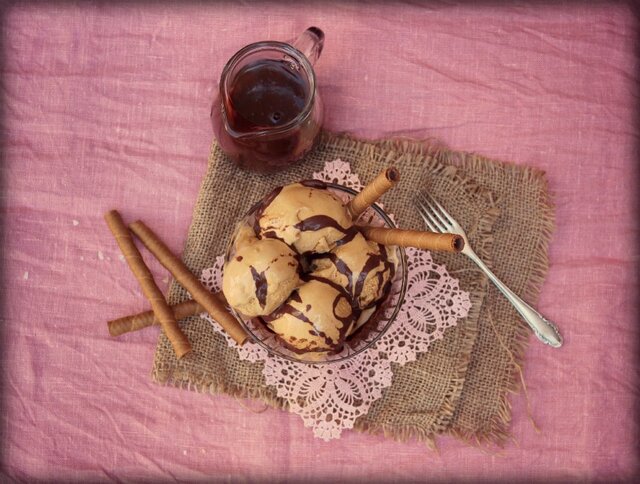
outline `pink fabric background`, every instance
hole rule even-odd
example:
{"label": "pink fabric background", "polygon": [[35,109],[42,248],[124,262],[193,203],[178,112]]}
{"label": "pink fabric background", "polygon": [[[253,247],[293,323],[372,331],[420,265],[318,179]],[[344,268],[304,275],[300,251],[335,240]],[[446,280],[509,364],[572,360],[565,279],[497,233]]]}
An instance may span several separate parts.
{"label": "pink fabric background", "polygon": [[[637,186],[637,64],[633,43],[639,29],[630,10],[623,5],[485,6],[438,4],[268,4],[222,3],[205,6],[71,4],[16,5],[4,11],[4,189],[2,195],[3,376],[2,469],[6,476],[25,480],[48,477],[90,480],[101,478],[256,479],[266,478],[419,479],[626,478],[637,470],[638,425],[632,408],[638,394],[636,366],[638,269],[637,220],[633,191]],[[557,206],[557,227],[550,248],[551,266],[538,307],[561,326],[567,345],[558,352],[531,340],[525,370],[533,413],[543,432],[538,435],[527,420],[523,395],[512,397],[514,442],[495,455],[448,438],[441,440],[439,455],[416,442],[401,443],[347,431],[341,440],[327,443],[314,438],[298,417],[279,411],[251,412],[260,404],[156,386],[149,375],[158,330],[149,330],[114,340],[107,335],[105,320],[146,308],[138,286],[119,254],[101,215],[114,206],[128,219],[141,217],[165,237],[174,252],[182,249],[212,136],[208,116],[213,89],[225,60],[244,44],[263,39],[289,39],[314,23],[326,31],[326,45],[316,69],[327,109],[326,128],[367,137],[398,135],[439,138],[450,146],[545,169]],[[149,263],[165,289],[168,276],[157,263]]]}

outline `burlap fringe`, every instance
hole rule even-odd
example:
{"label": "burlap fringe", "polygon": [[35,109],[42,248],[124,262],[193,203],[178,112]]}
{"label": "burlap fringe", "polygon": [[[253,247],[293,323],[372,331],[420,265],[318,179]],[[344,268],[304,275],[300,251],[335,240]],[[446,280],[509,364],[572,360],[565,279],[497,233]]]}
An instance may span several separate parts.
{"label": "burlap fringe", "polygon": [[[491,420],[488,429],[478,432],[455,431],[450,433],[458,438],[473,445],[491,444],[503,447],[506,442],[514,439],[510,433],[511,411],[510,394],[519,394],[521,389],[521,381],[517,376],[524,368],[524,356],[531,332],[524,322],[515,327],[510,369],[503,382],[501,390],[500,405],[498,412]],[[528,279],[528,285],[521,296],[524,300],[535,304],[548,269],[548,257],[547,253],[548,245],[555,227],[554,216],[554,206],[551,199],[546,198],[541,205],[542,209],[541,217],[542,229],[540,238],[536,246],[534,259]],[[519,177],[528,182],[542,183],[544,193],[548,193],[546,177],[543,171],[529,167],[522,167],[511,163],[503,162],[501,166],[515,178]],[[471,154],[461,162],[461,166],[471,166],[485,170],[498,170],[496,164],[479,155]]]}
{"label": "burlap fringe", "polygon": [[224,393],[238,399],[250,399],[259,400],[272,407],[281,410],[288,410],[288,405],[286,401],[280,398],[272,396],[272,393],[261,389],[255,391],[229,384],[220,379],[215,379],[207,377],[204,373],[197,375],[192,371],[190,375],[194,381],[184,379],[177,375],[175,369],[165,365],[155,365],[152,371],[152,379],[157,383],[163,386],[170,386],[201,393],[209,393],[213,395]]}
{"label": "burlap fringe", "polygon": [[425,444],[431,451],[438,451],[436,440],[436,434],[414,425],[406,425],[400,429],[391,427],[391,424],[384,424],[372,426],[360,423],[359,419],[354,426],[356,430],[374,435],[378,435],[382,434],[385,438],[391,438],[399,442],[407,442],[413,439]]}
{"label": "burlap fringe", "polygon": [[[486,190],[469,178],[460,176],[459,170],[447,156],[441,145],[428,140],[419,142],[403,138],[375,141],[370,145],[361,145],[359,141],[343,133],[340,140],[331,139],[332,145],[355,152],[358,156],[373,157],[379,148],[387,153],[386,163],[391,164],[401,164],[403,158],[409,156],[413,159],[424,163],[426,172],[436,175],[446,176],[452,180],[452,185],[458,186],[465,192],[475,194],[486,201],[489,208],[474,229],[487,243],[473,248],[485,262],[491,261],[491,230],[500,213],[492,192]],[[478,329],[478,320],[481,307],[486,295],[488,281],[482,272],[476,268],[479,275],[478,286],[473,288],[470,293],[472,305],[465,327],[465,344],[462,349],[463,357],[441,407],[437,412],[439,417],[431,431],[415,426],[406,426],[399,431],[383,424],[379,425],[364,424],[362,420],[357,420],[355,426],[357,430],[373,434],[381,434],[399,441],[405,441],[412,438],[424,443],[432,450],[437,450],[436,436],[449,430],[458,399],[460,398]],[[325,136],[320,143],[325,143],[329,137]]]}
{"label": "burlap fringe", "polygon": [[[522,388],[521,380],[524,367],[524,356],[531,332],[524,323],[516,326],[511,355],[511,365],[502,385],[499,410],[491,420],[488,428],[479,432],[467,432],[445,427],[444,432],[468,443],[480,447],[484,444],[503,446],[506,442],[514,439],[510,433],[511,411],[510,394],[518,394]],[[469,154],[464,157],[440,144],[403,138],[376,142],[383,148],[403,151],[415,155],[430,155],[446,164],[442,174],[456,176],[456,171],[451,170],[458,166],[463,168],[467,166],[482,170],[495,171],[503,169],[514,178],[519,178],[526,183],[542,183],[543,193],[548,193],[546,177],[544,171],[530,167],[523,167],[512,163],[504,162],[500,166],[484,157],[476,154]],[[555,227],[553,200],[546,198],[541,205],[541,217],[542,231],[536,247],[527,286],[520,297],[531,303],[535,303],[548,270],[548,245]],[[491,228],[499,215],[499,199],[494,199],[492,193],[467,178],[463,181],[465,190],[485,198],[492,208],[487,213],[480,225]],[[479,256],[491,267],[490,247],[473,247]],[[447,416],[456,408],[448,404],[442,415]],[[463,384],[468,361],[467,365],[463,365],[461,385]],[[466,353],[470,359],[472,343]],[[533,420],[530,416],[535,429],[539,431]],[[476,230],[484,230],[479,226]],[[488,237],[489,244],[492,237]],[[477,332],[477,327],[472,330]],[[433,434],[431,438],[435,442]]]}
{"label": "burlap fringe", "polygon": [[[437,451],[436,436],[440,434],[449,434],[472,445],[481,447],[485,444],[503,446],[505,442],[512,439],[509,429],[511,418],[511,405],[508,395],[519,393],[520,383],[514,375],[523,365],[524,356],[530,334],[528,328],[523,324],[517,326],[514,340],[512,368],[501,390],[500,408],[487,429],[479,432],[470,432],[452,429],[449,425],[464,382],[478,328],[477,324],[467,325],[468,344],[464,348],[465,359],[457,370],[458,377],[454,380],[441,409],[442,416],[433,432],[411,425],[398,430],[386,425],[368,426],[357,420],[355,426],[357,430],[373,434],[381,434],[399,441],[407,441],[412,438],[426,444],[429,449]],[[433,172],[452,176],[467,191],[484,198],[490,207],[475,229],[486,235],[487,245],[473,248],[490,267],[491,255],[491,228],[499,215],[498,200],[493,198],[493,194],[468,178],[461,178],[456,167],[473,166],[496,170],[494,163],[479,155],[470,154],[465,158],[434,141],[403,138],[376,141],[364,145],[346,133],[340,133],[341,139],[336,142],[335,136],[325,132],[320,139],[319,148],[331,140],[332,144],[355,152],[358,156],[371,157],[375,155],[377,146],[389,151],[386,160],[389,164],[395,163],[404,155],[409,154],[422,156],[429,169],[441,170]],[[154,364],[151,376],[156,383],[210,394],[225,393],[238,398],[257,399],[277,409],[288,410],[286,400],[273,396],[273,392],[262,390],[252,391],[201,375],[194,383],[181,379],[170,366]],[[543,232],[537,245],[528,285],[522,297],[533,304],[536,300],[548,269],[547,248],[554,229],[553,205],[550,200],[544,200],[542,219]],[[529,181],[542,182],[545,189],[547,184],[544,172],[533,168],[504,163],[504,167],[512,172],[512,176],[524,177]],[[483,301],[487,291],[487,279],[472,296],[472,301]],[[477,322],[481,304],[472,304],[473,320]],[[444,160],[445,165],[435,168],[435,163]]]}

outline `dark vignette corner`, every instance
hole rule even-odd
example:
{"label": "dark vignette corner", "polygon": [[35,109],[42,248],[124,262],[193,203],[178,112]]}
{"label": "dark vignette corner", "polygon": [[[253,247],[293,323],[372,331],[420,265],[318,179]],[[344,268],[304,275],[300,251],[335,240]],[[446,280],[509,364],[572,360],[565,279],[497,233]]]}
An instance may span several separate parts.
{"label": "dark vignette corner", "polygon": [[[634,143],[632,155],[635,159],[634,168],[635,173],[630,174],[636,185],[640,179],[640,2],[629,0],[630,7],[634,18],[634,31],[635,77],[632,96],[635,105],[631,130],[634,134]],[[634,410],[633,414],[636,418],[635,452],[636,466],[633,473],[633,477],[636,482],[640,481],[640,352],[640,332],[636,332],[635,353],[636,359],[634,367],[635,373],[635,383],[633,387],[635,391]],[[637,217],[640,212],[640,190],[634,190],[633,211],[636,217],[635,236],[635,268],[636,272],[634,280],[637,284],[640,279],[640,243],[640,221]],[[640,310],[640,287],[637,287],[633,306],[636,310]],[[640,327],[640,312],[636,312],[637,323]]]}
{"label": "dark vignette corner", "polygon": [[[5,248],[4,244],[6,227],[6,207],[5,201],[6,189],[5,170],[6,158],[5,149],[7,145],[7,128],[5,124],[5,114],[6,107],[4,77],[6,38],[6,30],[5,26],[6,16],[12,2],[7,0],[0,0],[0,260],[5,260]],[[5,360],[5,326],[6,322],[5,301],[4,290],[0,289],[0,417],[0,481],[5,477],[5,454],[6,450],[5,431],[7,424],[5,394],[4,390],[6,365]],[[7,282],[4,267],[0,267],[0,288],[4,288]]]}
{"label": "dark vignette corner", "polygon": [[[4,79],[6,48],[6,16],[17,0],[0,0],[0,242],[0,257],[4,260],[6,221],[7,208],[5,204],[6,184],[5,173],[7,137],[7,128],[5,124],[6,107]],[[608,4],[628,4],[634,17],[635,46],[635,77],[633,97],[635,104],[633,124],[632,129],[635,140],[633,155],[636,161],[634,167],[635,173],[630,174],[633,180],[640,180],[640,2],[632,0],[566,0],[560,3]],[[4,291],[0,290],[0,465],[0,481],[4,482],[8,477],[4,464],[6,451],[5,432],[7,426],[5,390],[6,372],[5,349],[5,329],[6,319]],[[634,414],[637,419],[635,442],[636,466],[631,475],[622,477],[625,482],[638,482],[640,478],[640,390],[636,390],[634,406]],[[636,362],[634,370],[636,374],[636,389],[640,388],[640,332],[636,338]],[[458,3],[474,3],[488,6],[513,3],[513,0],[506,1],[502,0],[464,0]],[[525,0],[517,3],[540,5],[552,5],[560,2],[553,0]],[[640,214],[640,190],[635,190],[633,203],[635,214]],[[635,255],[640,254],[640,225],[635,229]],[[47,0],[47,3],[64,4],[74,3],[81,4],[83,0]],[[4,267],[0,266],[0,288],[6,287],[6,276]],[[141,4],[155,4],[167,2],[169,0],[131,0]],[[127,3],[126,0],[98,0],[92,3],[102,4]],[[216,0],[186,0],[190,3],[214,3]],[[635,296],[634,307],[640,309],[640,291]],[[368,0],[367,4],[388,3],[382,0]],[[21,3],[45,3],[25,0]],[[283,3],[296,3],[289,0],[279,0]],[[640,272],[640,263],[636,262],[636,270]],[[456,3],[443,0],[444,5]],[[319,0],[309,0],[310,3],[319,3]],[[270,480],[274,476],[263,476]],[[640,312],[637,322],[640,326]],[[490,481],[476,480],[477,483]],[[636,280],[640,278],[640,274],[636,274]],[[553,479],[544,482],[551,484]],[[355,0],[344,0],[344,2],[352,2]],[[463,482],[453,480],[447,482]],[[217,0],[221,2],[232,0]],[[499,478],[491,481],[498,482]]]}

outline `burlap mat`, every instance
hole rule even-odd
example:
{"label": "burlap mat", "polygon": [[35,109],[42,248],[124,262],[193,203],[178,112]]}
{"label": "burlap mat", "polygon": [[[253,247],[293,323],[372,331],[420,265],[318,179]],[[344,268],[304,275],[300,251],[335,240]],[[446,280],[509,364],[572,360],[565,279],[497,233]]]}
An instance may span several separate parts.
{"label": "burlap mat", "polygon": [[[214,142],[209,158],[208,168],[199,193],[183,256],[185,262],[196,275],[214,263],[216,256],[224,252],[236,220],[273,187],[311,176],[314,171],[320,171],[326,162],[339,158],[349,163],[365,184],[391,163],[398,167],[402,175],[402,183],[382,199],[402,227],[424,229],[412,201],[417,190],[426,189],[442,202],[466,229],[472,246],[505,283],[533,303],[546,271],[546,249],[553,223],[553,213],[549,202],[543,173],[531,169],[488,160],[484,158],[414,141],[367,142],[325,133],[317,149],[298,165],[274,175],[260,175],[239,170],[228,161]],[[521,362],[528,331],[513,309],[502,299],[480,271],[465,257],[458,255],[432,254],[437,262],[446,264],[449,271],[471,295],[472,311],[416,361],[403,366],[395,365],[393,384],[365,415],[356,421],[356,430],[385,434],[397,439],[416,438],[433,446],[435,434],[449,433],[469,441],[502,443],[508,436],[509,412],[508,393],[517,389],[516,369]],[[204,319],[193,317],[180,323],[193,345],[193,353],[178,363],[166,337],[160,334],[154,362],[153,379],[160,383],[214,393],[223,392],[236,396],[258,398],[278,408],[286,407],[273,388],[267,387],[261,372],[263,364],[241,361]],[[176,303],[190,296],[174,281],[169,290],[170,303]]]}

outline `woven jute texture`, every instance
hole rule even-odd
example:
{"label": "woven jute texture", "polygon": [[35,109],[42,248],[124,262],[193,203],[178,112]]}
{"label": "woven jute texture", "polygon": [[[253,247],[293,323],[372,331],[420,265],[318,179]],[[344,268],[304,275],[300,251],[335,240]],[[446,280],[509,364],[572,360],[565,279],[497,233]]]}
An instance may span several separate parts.
{"label": "woven jute texture", "polygon": [[[254,203],[276,186],[307,178],[324,167],[324,163],[338,158],[349,163],[364,184],[392,164],[401,171],[401,183],[381,199],[402,228],[425,229],[413,203],[417,190],[426,190],[442,203],[466,230],[472,247],[506,284],[530,302],[535,301],[547,267],[547,245],[553,226],[553,214],[543,173],[533,169],[494,161],[472,154],[452,151],[433,143],[409,140],[364,141],[324,132],[317,148],[299,163],[277,174],[262,175],[237,169],[213,142],[205,176],[200,190],[182,258],[195,275],[214,264],[216,256],[224,253],[235,223]],[[470,313],[414,362],[395,366],[393,383],[371,407],[369,413],[356,421],[356,430],[385,435],[401,440],[415,438],[433,446],[435,435],[448,433],[470,442],[502,443],[507,439],[510,416],[508,394],[518,389],[517,370],[522,367],[522,358],[529,332],[508,303],[504,301],[472,262],[462,255],[433,253],[434,260],[444,265],[470,295],[472,304]],[[278,408],[286,408],[286,404],[264,381],[261,364],[242,361],[208,322],[198,317],[190,317],[180,324],[193,345],[193,352],[178,362],[166,337],[160,334],[152,374],[156,382],[211,393],[223,392],[238,397],[256,398]],[[167,297],[172,304],[189,298],[188,293],[174,281]]]}

